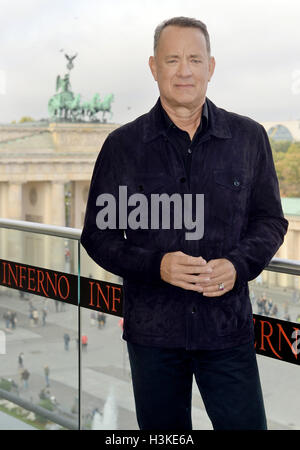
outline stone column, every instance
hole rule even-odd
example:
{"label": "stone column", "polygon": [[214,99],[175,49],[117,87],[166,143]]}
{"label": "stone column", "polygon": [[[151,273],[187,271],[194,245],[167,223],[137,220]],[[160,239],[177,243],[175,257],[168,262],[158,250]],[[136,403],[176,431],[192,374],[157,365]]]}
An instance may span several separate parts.
{"label": "stone column", "polygon": [[23,215],[22,188],[23,183],[18,181],[16,182],[9,182],[8,185],[7,208],[6,208],[8,216],[9,219],[22,220],[24,219]]}
{"label": "stone column", "polygon": [[[22,193],[23,189],[23,183],[18,181],[13,181],[8,183],[7,190],[7,196],[6,211],[8,219],[20,220],[24,220],[23,209]],[[9,230],[9,229],[5,231],[6,237],[6,258],[13,261],[27,263],[23,260],[24,250],[24,232],[15,230]]]}
{"label": "stone column", "polygon": [[52,225],[65,226],[65,201],[64,184],[64,180],[56,180],[52,181],[51,192],[51,199],[52,199],[51,203],[52,209],[51,220],[50,224]]}
{"label": "stone column", "polygon": [[[53,180],[51,183],[51,213],[50,218],[49,225],[65,226],[65,201],[64,184],[64,180]],[[48,254],[48,260],[47,267],[53,270],[56,270],[66,272],[65,250],[65,239],[60,237],[50,236],[47,239],[46,250],[46,254]]]}
{"label": "stone column", "polygon": [[[8,183],[4,182],[0,182],[0,217],[3,218],[7,218],[7,209],[6,211],[7,205],[7,187]],[[7,234],[5,229],[0,228],[0,258],[5,259],[6,257],[6,234]]]}

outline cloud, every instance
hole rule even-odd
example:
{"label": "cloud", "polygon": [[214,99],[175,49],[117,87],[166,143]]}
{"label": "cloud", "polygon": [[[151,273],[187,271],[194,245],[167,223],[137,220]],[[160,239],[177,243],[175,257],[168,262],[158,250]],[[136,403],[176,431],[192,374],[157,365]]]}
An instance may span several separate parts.
{"label": "cloud", "polygon": [[55,92],[55,82],[57,74],[65,74],[67,62],[61,49],[70,53],[79,52],[70,76],[74,93],[82,93],[82,100],[88,100],[98,91],[102,97],[111,91],[116,95],[112,108],[114,113],[113,120],[119,123],[124,123],[149,110],[158,97],[158,90],[148,67],[148,58],[152,51],[154,29],[162,20],[177,15],[185,15],[199,18],[207,24],[211,36],[212,50],[217,62],[215,74],[209,87],[208,97],[219,106],[250,116],[258,120],[280,120],[299,117],[300,96],[292,90],[292,72],[300,70],[299,47],[299,18],[300,6],[297,0],[240,1],[202,0],[108,0],[50,0],[9,0],[0,0],[1,14],[0,18],[1,50],[0,71],[5,72],[6,94],[1,96],[0,122],[9,122],[24,115],[30,115],[36,118],[47,117],[47,101]]}

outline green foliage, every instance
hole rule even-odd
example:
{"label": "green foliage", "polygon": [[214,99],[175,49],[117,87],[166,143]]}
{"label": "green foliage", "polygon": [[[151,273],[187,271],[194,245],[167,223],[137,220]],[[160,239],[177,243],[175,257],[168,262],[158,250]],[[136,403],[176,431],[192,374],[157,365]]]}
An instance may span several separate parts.
{"label": "green foliage", "polygon": [[277,142],[270,140],[273,154],[274,162],[280,186],[281,196],[290,197],[300,197],[300,142],[295,142],[291,143],[286,141],[277,141]]}
{"label": "green foliage", "polygon": [[50,411],[53,411],[54,410],[54,406],[50,399],[46,398],[48,399],[43,399],[39,402],[39,406],[44,407],[42,408],[46,409]]}
{"label": "green foliage", "polygon": [[[52,411],[54,410],[54,406],[51,401],[50,399],[42,399],[39,403],[38,405],[50,411]],[[45,416],[38,414],[36,414],[36,418],[39,423],[44,425],[45,424],[49,421],[48,420]]]}
{"label": "green foliage", "polygon": [[7,391],[11,391],[12,386],[10,381],[6,379],[2,378],[1,377],[0,384],[0,388]]}
{"label": "green foliage", "polygon": [[23,116],[19,121],[19,123],[30,122],[34,122],[34,119],[32,117],[28,116]]}
{"label": "green foliage", "polygon": [[274,153],[280,152],[285,153],[286,153],[292,142],[284,140],[282,141],[275,141],[271,139],[270,140],[271,146]]}

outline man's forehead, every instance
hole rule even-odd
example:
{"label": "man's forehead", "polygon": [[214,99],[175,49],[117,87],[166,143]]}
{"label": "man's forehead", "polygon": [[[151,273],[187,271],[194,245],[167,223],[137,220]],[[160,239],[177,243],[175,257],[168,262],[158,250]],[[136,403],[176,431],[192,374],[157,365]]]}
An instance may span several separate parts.
{"label": "man's forehead", "polygon": [[173,55],[181,53],[183,48],[187,46],[189,47],[189,53],[196,55],[202,54],[205,50],[206,46],[205,36],[203,34],[200,29],[188,27],[183,27],[167,26],[162,32],[159,41],[159,46],[163,51],[169,55]]}
{"label": "man's forehead", "polygon": [[205,42],[205,37],[203,33],[199,28],[191,27],[190,27],[168,26],[163,29],[159,38],[164,40],[169,41],[172,34],[172,39],[177,39],[182,40],[183,36],[193,38],[199,39],[203,41],[204,40]]}
{"label": "man's forehead", "polygon": [[[164,56],[167,58],[172,57],[177,58],[175,57],[179,57],[182,52],[181,51],[177,51],[179,52],[168,53]],[[203,56],[203,52],[199,51],[196,53],[192,53],[194,52],[189,53],[188,56],[196,58],[197,57]]]}

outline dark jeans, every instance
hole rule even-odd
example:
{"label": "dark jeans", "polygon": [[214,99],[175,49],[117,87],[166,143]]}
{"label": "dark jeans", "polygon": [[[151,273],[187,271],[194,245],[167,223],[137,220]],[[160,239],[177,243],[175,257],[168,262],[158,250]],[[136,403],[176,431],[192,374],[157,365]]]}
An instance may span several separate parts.
{"label": "dark jeans", "polygon": [[142,430],[192,430],[191,410],[193,373],[208,415],[215,430],[267,430],[266,418],[254,346],[252,342],[228,349],[216,350],[192,350],[149,347],[127,342],[132,378],[138,426]]}

